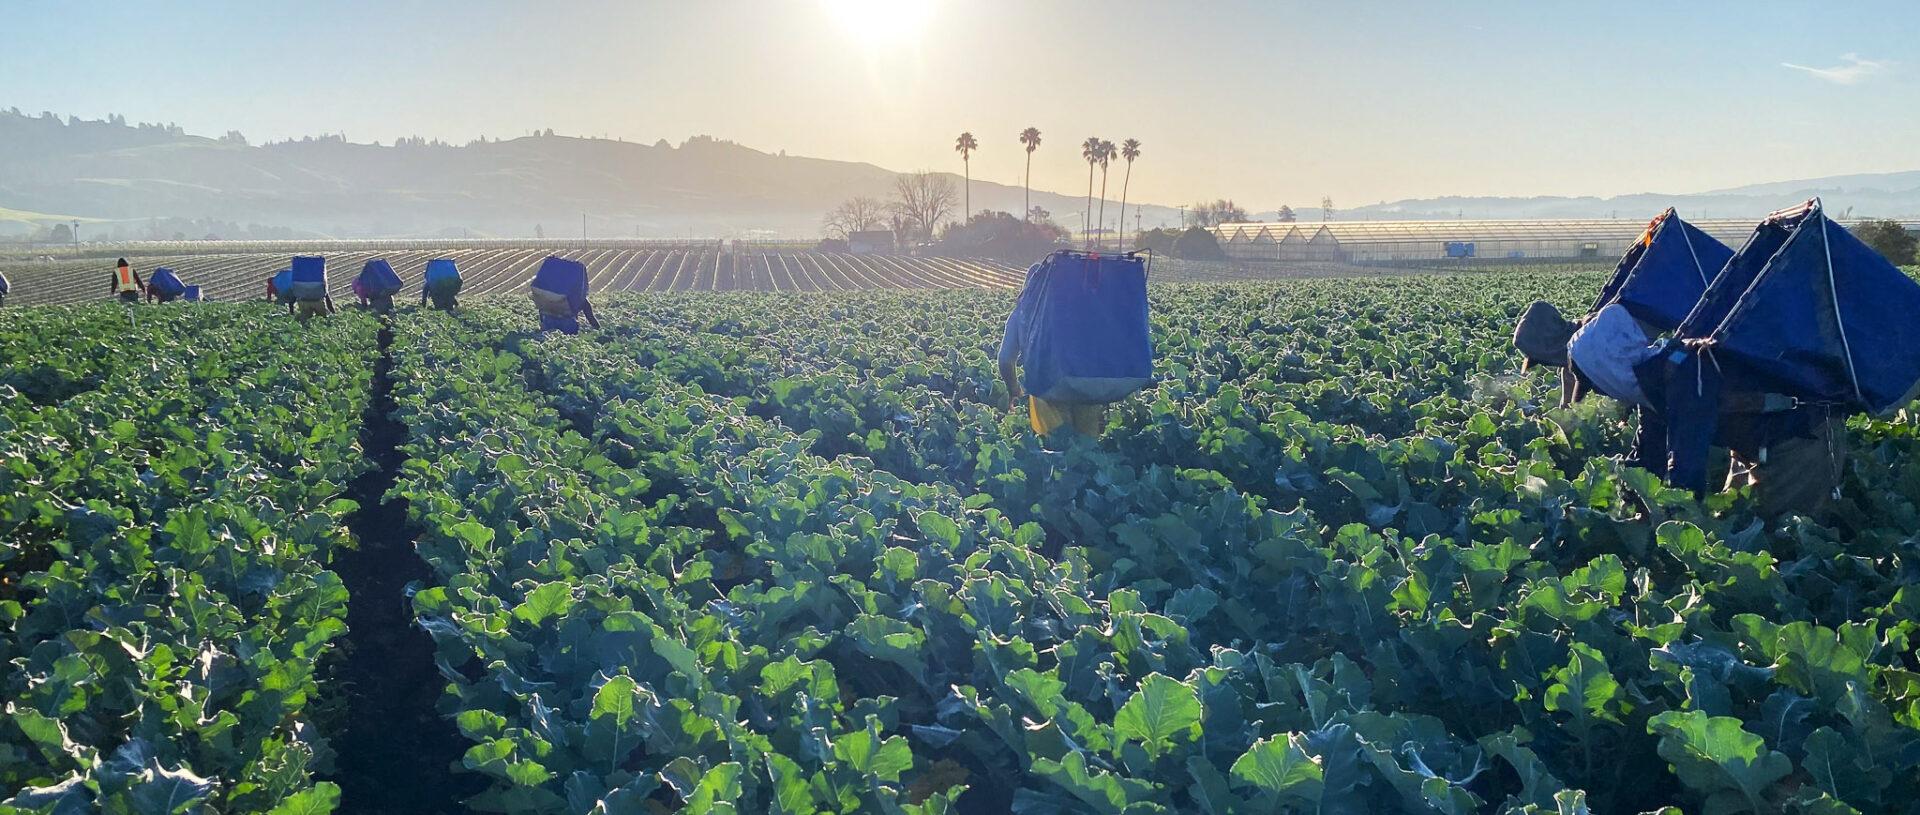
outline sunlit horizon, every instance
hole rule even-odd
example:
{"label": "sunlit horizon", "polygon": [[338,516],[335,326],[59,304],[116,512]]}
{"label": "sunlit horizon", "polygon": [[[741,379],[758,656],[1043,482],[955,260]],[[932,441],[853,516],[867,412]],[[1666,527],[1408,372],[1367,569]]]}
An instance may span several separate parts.
{"label": "sunlit horizon", "polygon": [[[571,3],[557,14],[502,0],[399,7],[352,0],[323,8],[232,8],[210,3],[111,7],[83,21],[54,4],[16,4],[3,12],[14,44],[0,55],[1,105],[82,117],[174,122],[199,135],[238,130],[256,142],[334,133],[360,143],[419,136],[457,143],[544,131],[647,143],[706,134],[772,153],[871,163],[888,169],[962,171],[951,142],[963,130],[981,139],[970,166],[975,179],[1020,186],[1027,157],[1016,136],[1031,125],[1045,134],[1033,162],[1033,187],[1065,194],[1085,193],[1087,167],[1076,146],[1087,136],[1143,142],[1131,197],[1165,206],[1228,197],[1255,209],[1315,206],[1326,196],[1345,206],[1432,196],[1607,196],[1642,192],[1689,193],[1788,179],[1920,169],[1910,146],[1920,140],[1914,65],[1905,64],[1920,7],[1883,1],[1842,8],[1693,6],[1653,7],[1566,8],[1528,4],[1318,6],[1240,2],[1199,11],[1148,3],[808,0],[792,3]],[[136,72],[106,54],[143,54]]]}

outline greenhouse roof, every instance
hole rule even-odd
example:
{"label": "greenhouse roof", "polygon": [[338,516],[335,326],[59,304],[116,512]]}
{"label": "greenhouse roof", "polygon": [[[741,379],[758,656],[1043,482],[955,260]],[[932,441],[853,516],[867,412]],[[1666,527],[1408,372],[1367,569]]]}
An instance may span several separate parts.
{"label": "greenhouse roof", "polygon": [[[1300,240],[1333,240],[1343,245],[1425,242],[1564,241],[1632,241],[1647,229],[1648,221],[1619,219],[1583,219],[1579,220],[1500,220],[1271,222],[1230,223],[1214,227],[1214,233],[1223,241],[1268,243],[1282,241],[1297,230]],[[1758,219],[1690,220],[1697,228],[1735,247],[1744,242],[1758,223]]]}

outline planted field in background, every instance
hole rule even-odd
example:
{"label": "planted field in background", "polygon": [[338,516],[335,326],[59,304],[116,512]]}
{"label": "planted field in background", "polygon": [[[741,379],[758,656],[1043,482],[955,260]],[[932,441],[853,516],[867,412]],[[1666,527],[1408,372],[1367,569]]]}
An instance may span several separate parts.
{"label": "planted field in background", "polygon": [[[652,248],[580,248],[564,246],[474,249],[311,251],[326,256],[332,297],[343,303],[352,301],[351,282],[369,259],[386,258],[406,284],[400,300],[418,300],[426,262],[437,257],[455,260],[466,282],[461,295],[522,294],[544,257],[559,254],[587,265],[592,293],[691,291],[833,292],[876,289],[1001,288],[1020,285],[1025,271],[1001,261],[803,252],[717,251],[708,243],[700,247]],[[208,254],[204,255],[133,257],[130,262],[144,275],[159,267],[171,268],[211,299],[226,301],[263,299],[267,279],[288,265],[291,254]],[[16,305],[72,304],[107,301],[111,296],[104,285],[115,260],[107,259],[0,264],[13,289],[7,300]]]}

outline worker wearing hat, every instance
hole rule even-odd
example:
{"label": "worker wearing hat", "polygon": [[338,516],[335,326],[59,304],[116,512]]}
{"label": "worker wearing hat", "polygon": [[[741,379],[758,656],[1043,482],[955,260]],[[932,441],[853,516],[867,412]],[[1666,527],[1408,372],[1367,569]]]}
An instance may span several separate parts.
{"label": "worker wearing hat", "polygon": [[120,258],[112,276],[111,292],[123,302],[131,304],[138,303],[146,287],[144,282],[125,258]]}

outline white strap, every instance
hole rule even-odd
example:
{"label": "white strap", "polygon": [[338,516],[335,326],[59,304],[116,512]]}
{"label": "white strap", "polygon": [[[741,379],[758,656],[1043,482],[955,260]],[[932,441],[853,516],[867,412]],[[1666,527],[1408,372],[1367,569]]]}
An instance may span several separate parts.
{"label": "white strap", "polygon": [[1830,235],[1830,220],[1825,218],[1822,212],[1822,236],[1835,321],[1841,338],[1849,375],[1858,404],[1864,409],[1867,405],[1858,378],[1848,336],[1844,324],[1844,319],[1837,294],[1837,284],[1831,256]]}
{"label": "white strap", "polygon": [[1701,280],[1703,287],[1710,287],[1711,283],[1703,268],[1688,234],[1685,229],[1685,225],[1681,224],[1679,227],[1681,235],[1687,246]]}

